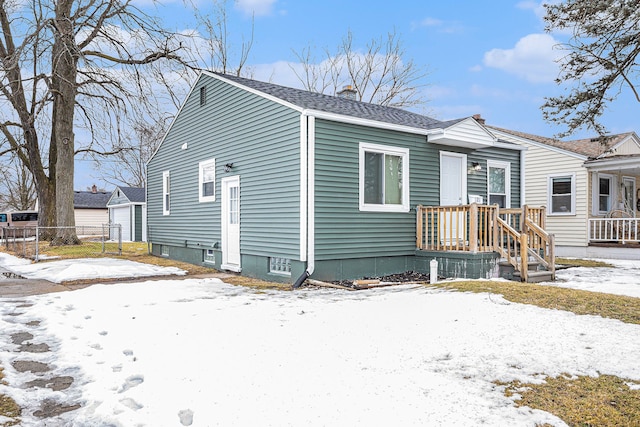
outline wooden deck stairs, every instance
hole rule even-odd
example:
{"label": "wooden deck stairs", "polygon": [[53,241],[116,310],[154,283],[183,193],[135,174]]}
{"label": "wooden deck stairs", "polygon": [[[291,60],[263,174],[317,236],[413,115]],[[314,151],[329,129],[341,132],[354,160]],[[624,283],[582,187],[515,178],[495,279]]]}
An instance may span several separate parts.
{"label": "wooden deck stairs", "polygon": [[448,206],[417,206],[417,213],[416,248],[421,250],[468,252],[472,253],[485,252],[496,252],[501,256],[500,274],[505,278],[527,282],[555,281],[555,271],[554,236],[547,233],[545,229],[546,215],[546,207],[525,207],[514,209],[500,208],[496,205],[480,205],[472,203],[468,205]]}

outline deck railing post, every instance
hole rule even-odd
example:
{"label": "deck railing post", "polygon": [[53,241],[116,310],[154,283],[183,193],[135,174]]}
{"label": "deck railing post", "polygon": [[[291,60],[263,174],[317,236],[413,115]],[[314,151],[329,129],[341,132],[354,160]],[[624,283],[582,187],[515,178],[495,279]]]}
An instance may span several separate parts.
{"label": "deck railing post", "polygon": [[521,276],[522,280],[526,282],[528,279],[528,237],[526,233],[521,233],[520,238],[520,256]]}
{"label": "deck railing post", "polygon": [[470,250],[473,254],[478,252],[478,206],[476,202],[471,203],[469,213],[469,240]]}
{"label": "deck railing post", "polygon": [[493,250],[499,251],[500,246],[501,248],[501,243],[498,239],[498,230],[499,232],[498,222],[499,208],[497,204],[496,204],[492,210],[491,219],[492,223],[493,239],[493,245],[495,249]]}
{"label": "deck railing post", "polygon": [[417,214],[416,223],[417,227],[416,234],[417,234],[416,239],[416,245],[417,249],[424,249],[423,244],[423,212],[422,205],[418,205],[416,208],[416,216]]}

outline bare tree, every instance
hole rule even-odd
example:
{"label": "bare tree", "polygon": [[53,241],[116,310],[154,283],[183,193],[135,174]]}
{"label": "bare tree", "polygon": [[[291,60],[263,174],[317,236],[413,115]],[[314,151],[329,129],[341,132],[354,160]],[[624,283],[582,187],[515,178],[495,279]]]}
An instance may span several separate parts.
{"label": "bare tree", "polygon": [[95,160],[101,169],[101,178],[112,185],[123,185],[133,187],[146,187],[146,165],[159,145],[168,128],[168,120],[157,119],[152,124],[147,121],[141,121],[133,125],[123,142],[124,149],[112,156],[99,158]]}
{"label": "bare tree", "polygon": [[[156,99],[158,91],[144,91],[147,97],[153,96],[155,100],[129,106],[130,116],[128,121],[114,137],[113,151],[105,151],[111,155],[90,151],[83,152],[93,159],[101,172],[101,178],[111,184],[138,187],[146,186],[146,164],[164,136],[173,117],[173,112],[177,110],[183,97],[177,95],[176,88],[186,88],[190,86],[192,74],[182,75],[179,80],[165,81],[171,70],[156,68],[155,73],[163,92],[171,90],[168,99]],[[209,9],[201,9],[202,6],[186,0],[186,5],[193,10],[197,25],[195,32],[182,34],[182,42],[185,47],[183,57],[188,58],[194,68],[231,74],[249,76],[249,71],[246,65],[253,45],[254,37],[254,23],[253,18],[247,36],[239,31],[232,34],[229,25],[229,10],[231,2],[227,0],[214,0]],[[164,110],[148,108],[155,105],[164,105]]]}
{"label": "bare tree", "polygon": [[387,34],[386,38],[373,39],[367,44],[364,53],[359,52],[354,45],[353,33],[349,31],[334,53],[324,48],[322,61],[317,61],[312,48],[308,47],[299,52],[294,52],[300,64],[301,70],[291,67],[306,90],[322,93],[335,94],[345,86],[351,86],[356,92],[356,99],[367,102],[393,107],[403,108],[421,105],[426,102],[421,90],[425,86],[424,79],[428,74],[426,70],[418,66],[413,60],[405,58],[406,52],[400,37],[395,31]]}
{"label": "bare tree", "polygon": [[31,174],[27,168],[14,156],[10,156],[7,161],[0,164],[0,208],[14,210],[29,210],[34,209],[37,199],[34,182]]}
{"label": "bare tree", "polygon": [[545,5],[547,30],[569,30],[572,34],[568,42],[559,46],[568,52],[561,62],[561,75],[555,80],[559,84],[567,83],[574,86],[567,95],[547,98],[542,108],[544,117],[547,121],[566,126],[566,131],[559,133],[559,137],[567,136],[580,128],[592,129],[602,135],[606,133],[606,129],[599,121],[607,104],[613,101],[624,90],[630,90],[636,100],[640,102],[640,96],[637,86],[639,71],[638,56],[640,52],[640,2],[636,0],[593,1],[575,0],[568,0],[561,3]]}
{"label": "bare tree", "polygon": [[240,44],[234,44],[232,35],[229,30],[229,0],[214,0],[212,11],[204,11],[193,5],[194,12],[199,28],[203,32],[199,36],[202,42],[200,48],[196,48],[193,53],[197,56],[199,68],[239,76],[245,74],[245,68],[254,40],[254,21],[252,17],[250,33],[246,38],[240,33]]}
{"label": "bare tree", "polygon": [[[141,69],[163,61],[180,61],[179,53],[181,46],[154,19],[133,6],[131,0],[66,0],[19,2],[0,0],[0,24],[2,31],[0,42],[0,102],[3,106],[0,113],[0,129],[9,147],[33,175],[39,201],[41,225],[74,226],[73,192],[74,158],[78,152],[105,152],[100,142],[111,139],[99,131],[106,129],[120,129],[120,116],[127,114],[130,96],[144,90]],[[79,242],[71,228],[59,230],[52,244],[74,244]],[[82,147],[76,147],[76,131],[86,134]],[[144,102],[144,97],[137,97],[136,102]],[[126,81],[134,82],[133,86],[127,86]]]}

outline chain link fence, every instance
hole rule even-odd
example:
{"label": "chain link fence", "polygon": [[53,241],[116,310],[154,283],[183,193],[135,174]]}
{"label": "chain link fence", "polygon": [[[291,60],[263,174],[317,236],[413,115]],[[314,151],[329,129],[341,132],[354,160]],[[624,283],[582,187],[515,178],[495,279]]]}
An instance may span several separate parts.
{"label": "chain link fence", "polygon": [[[106,224],[93,226],[57,227],[41,227],[37,226],[31,227],[2,227],[2,242],[6,251],[21,257],[33,259],[37,261],[55,257],[63,257],[67,253],[82,257],[94,257],[106,255],[122,255],[122,233],[120,224]],[[63,229],[67,230],[74,229],[76,235],[80,241],[80,245],[72,245],[58,246],[50,244],[52,239]]]}

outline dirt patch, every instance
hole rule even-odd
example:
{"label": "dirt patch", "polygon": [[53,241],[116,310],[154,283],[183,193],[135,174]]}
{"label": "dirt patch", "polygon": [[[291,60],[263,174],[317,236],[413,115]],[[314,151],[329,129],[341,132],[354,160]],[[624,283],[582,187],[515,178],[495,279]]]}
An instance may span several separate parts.
{"label": "dirt patch", "polygon": [[19,350],[20,352],[37,353],[42,353],[49,352],[50,348],[48,344],[44,343],[36,344],[31,343],[28,343],[20,345]]}
{"label": "dirt patch", "polygon": [[59,377],[54,377],[47,379],[38,379],[30,381],[23,385],[27,388],[35,387],[42,388],[49,388],[54,391],[59,391],[64,390],[70,387],[74,380],[74,378],[69,376],[61,376]]}
{"label": "dirt patch", "polygon": [[27,332],[18,332],[20,333],[15,333],[11,335],[11,337],[12,343],[20,345],[21,344],[25,341],[27,341],[33,339],[34,337],[31,333]]}
{"label": "dirt patch", "polygon": [[51,369],[47,364],[35,361],[27,360],[18,360],[13,362],[12,361],[12,366],[19,372],[27,372],[40,373],[50,371]]}
{"label": "dirt patch", "polygon": [[82,406],[79,404],[67,405],[63,403],[47,399],[42,402],[40,408],[34,412],[34,416],[41,418],[49,418],[57,416],[80,408]]}
{"label": "dirt patch", "polygon": [[[430,275],[428,274],[412,271],[407,271],[407,272],[383,276],[364,277],[360,280],[374,280],[386,283],[409,283],[413,282],[422,283],[430,281]],[[362,289],[355,281],[347,280],[335,281],[330,283],[355,289]]]}

